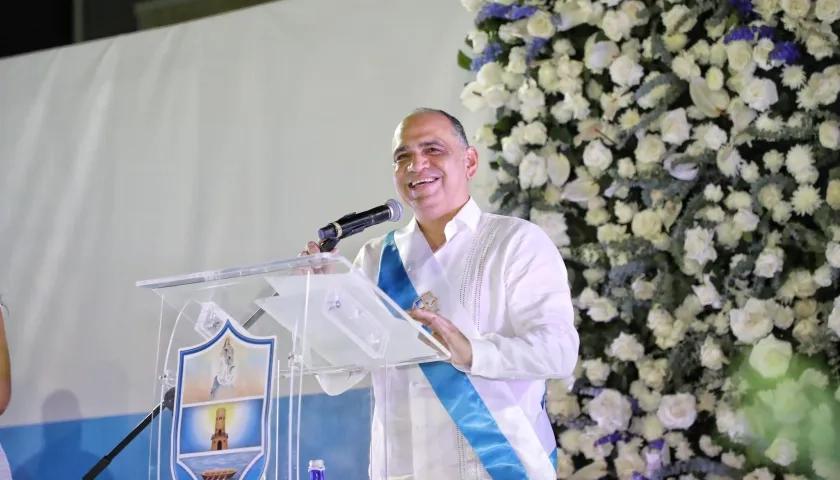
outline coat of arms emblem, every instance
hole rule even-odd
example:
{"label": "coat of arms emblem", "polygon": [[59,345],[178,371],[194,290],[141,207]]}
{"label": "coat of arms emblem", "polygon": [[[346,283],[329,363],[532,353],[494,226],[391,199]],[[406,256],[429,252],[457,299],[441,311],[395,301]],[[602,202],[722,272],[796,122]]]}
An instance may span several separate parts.
{"label": "coat of arms emblem", "polygon": [[269,421],[271,414],[271,398],[275,344],[275,337],[254,337],[228,318],[205,343],[179,351],[178,370],[173,414],[171,468],[175,480],[258,480],[264,475],[269,458]]}

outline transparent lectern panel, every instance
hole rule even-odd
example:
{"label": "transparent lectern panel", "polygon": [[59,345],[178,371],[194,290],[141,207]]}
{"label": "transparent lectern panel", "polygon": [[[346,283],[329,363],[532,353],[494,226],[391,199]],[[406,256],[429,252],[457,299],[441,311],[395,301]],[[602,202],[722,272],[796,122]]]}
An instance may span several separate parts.
{"label": "transparent lectern panel", "polygon": [[[203,344],[216,336],[226,323],[235,325],[250,336],[275,338],[275,351],[269,415],[271,426],[265,447],[269,458],[265,472],[265,479],[306,478],[308,457],[325,450],[323,445],[336,443],[338,450],[326,449],[322,459],[327,460],[334,456],[333,463],[350,465],[340,452],[351,452],[354,464],[367,466],[369,457],[359,458],[360,441],[367,452],[371,440],[380,442],[385,438],[382,429],[371,439],[370,432],[374,395],[370,386],[370,378],[386,367],[414,364],[447,359],[448,352],[348,261],[339,255],[321,254],[258,265],[205,272],[137,283],[139,287],[152,289],[160,296],[162,303],[157,357],[155,399],[165,406],[164,412],[153,421],[150,449],[150,478],[172,478],[171,442],[173,413],[167,414],[166,410],[180,411],[177,402],[165,402],[176,394],[180,350]],[[325,392],[323,378],[314,378],[343,376],[352,380],[338,390]],[[339,431],[355,439],[341,445]],[[367,424],[366,437],[359,433],[359,426]],[[325,418],[341,419],[331,424],[325,423]]]}

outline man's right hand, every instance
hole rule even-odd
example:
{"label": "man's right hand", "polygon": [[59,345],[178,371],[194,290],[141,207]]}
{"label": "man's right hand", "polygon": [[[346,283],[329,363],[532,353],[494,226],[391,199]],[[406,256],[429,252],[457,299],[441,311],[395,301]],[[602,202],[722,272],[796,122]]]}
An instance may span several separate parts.
{"label": "man's right hand", "polygon": [[[299,257],[321,253],[320,249],[317,243],[313,241],[309,241],[307,245],[305,250],[300,252]],[[336,254],[339,252],[338,248],[334,248],[330,253]]]}
{"label": "man's right hand", "polygon": [[[314,266],[308,269],[303,270],[298,273],[303,274],[310,273],[319,274],[328,274],[333,272],[333,264],[327,264],[322,266]],[[309,241],[305,249],[299,253],[299,257],[302,257],[321,253],[320,249],[317,243],[313,241]],[[335,254],[339,252],[338,248],[334,248],[330,253]]]}

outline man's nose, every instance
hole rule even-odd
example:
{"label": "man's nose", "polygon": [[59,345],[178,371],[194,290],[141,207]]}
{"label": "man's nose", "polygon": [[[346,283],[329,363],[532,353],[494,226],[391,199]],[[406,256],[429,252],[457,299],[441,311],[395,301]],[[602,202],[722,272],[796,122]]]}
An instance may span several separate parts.
{"label": "man's nose", "polygon": [[427,157],[422,154],[418,154],[413,157],[408,167],[410,171],[415,172],[419,172],[425,169],[429,166],[429,161]]}

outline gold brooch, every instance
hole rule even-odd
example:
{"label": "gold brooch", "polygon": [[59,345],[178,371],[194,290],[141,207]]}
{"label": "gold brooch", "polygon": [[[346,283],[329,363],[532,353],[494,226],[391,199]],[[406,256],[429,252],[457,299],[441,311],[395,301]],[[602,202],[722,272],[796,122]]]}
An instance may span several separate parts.
{"label": "gold brooch", "polygon": [[413,308],[426,310],[435,313],[439,313],[438,299],[430,292],[426,292],[414,301]]}

